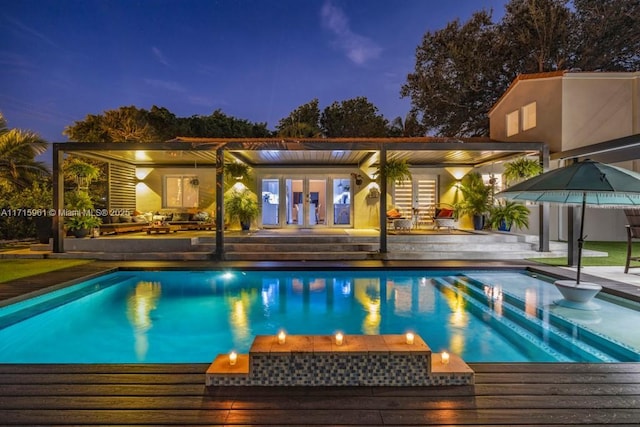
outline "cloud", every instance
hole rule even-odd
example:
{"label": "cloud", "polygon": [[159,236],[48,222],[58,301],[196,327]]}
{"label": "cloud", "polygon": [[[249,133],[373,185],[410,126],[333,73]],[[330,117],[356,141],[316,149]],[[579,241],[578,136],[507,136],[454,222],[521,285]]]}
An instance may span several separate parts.
{"label": "cloud", "polygon": [[151,48],[153,54],[160,63],[166,66],[170,65],[168,61],[160,49],[154,46]]}
{"label": "cloud", "polygon": [[186,89],[180,84],[176,82],[156,79],[144,79],[145,83],[153,87],[171,91],[176,92],[186,92]]}
{"label": "cloud", "polygon": [[353,32],[350,28],[348,18],[341,9],[333,5],[331,1],[327,0],[323,5],[321,12],[321,21],[323,26],[335,35],[335,42],[339,49],[345,52],[346,56],[354,63],[361,65],[370,60],[378,58],[382,50],[375,42],[368,38]]}
{"label": "cloud", "polygon": [[8,16],[6,18],[13,26],[15,31],[21,35],[26,38],[35,39],[55,48],[59,49],[61,47],[50,38],[33,28],[26,25],[19,20]]}

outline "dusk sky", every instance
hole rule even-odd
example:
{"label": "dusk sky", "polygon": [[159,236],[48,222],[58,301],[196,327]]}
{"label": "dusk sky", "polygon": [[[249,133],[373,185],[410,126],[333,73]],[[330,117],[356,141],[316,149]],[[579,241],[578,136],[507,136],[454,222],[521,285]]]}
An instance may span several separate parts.
{"label": "dusk sky", "polygon": [[318,97],[321,110],[332,103],[360,96],[367,97],[387,119],[406,115],[410,107],[409,98],[400,99],[400,88],[415,65],[415,51],[426,31],[439,30],[456,17],[465,22],[475,10],[493,10],[494,21],[503,16],[505,0],[198,0],[0,0],[0,108],[10,127],[36,131],[48,142],[65,141],[62,130],[85,116],[128,105],[149,109],[154,105],[166,108],[178,116],[207,115],[218,109],[228,115],[256,122],[265,122],[271,130],[296,107]]}

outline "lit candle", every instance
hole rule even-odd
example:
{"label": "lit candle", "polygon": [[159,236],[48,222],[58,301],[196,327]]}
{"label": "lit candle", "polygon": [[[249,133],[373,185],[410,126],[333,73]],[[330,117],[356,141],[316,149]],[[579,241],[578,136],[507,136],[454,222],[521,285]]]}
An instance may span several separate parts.
{"label": "lit candle", "polygon": [[337,334],[336,332],[335,339],[336,345],[342,345],[343,343],[344,337],[342,333],[338,332]]}
{"label": "lit candle", "polygon": [[281,330],[278,335],[278,343],[280,344],[284,344],[286,340],[286,336],[285,332]]}
{"label": "lit candle", "polygon": [[229,354],[229,364],[232,365],[232,366],[236,364],[237,360],[237,353],[233,351]]}
{"label": "lit candle", "polygon": [[442,352],[441,356],[441,360],[442,364],[446,365],[449,363],[450,355],[446,352]]}
{"label": "lit candle", "polygon": [[410,333],[406,333],[406,344],[411,345],[415,344],[414,343],[414,339],[415,337],[413,333],[409,332]]}

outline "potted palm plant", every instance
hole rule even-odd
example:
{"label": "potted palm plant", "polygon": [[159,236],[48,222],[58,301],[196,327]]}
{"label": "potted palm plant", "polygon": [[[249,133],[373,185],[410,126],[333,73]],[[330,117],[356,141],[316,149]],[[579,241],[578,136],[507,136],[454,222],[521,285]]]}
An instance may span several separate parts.
{"label": "potted palm plant", "polygon": [[67,229],[76,237],[85,237],[89,235],[93,229],[100,226],[101,222],[100,218],[93,215],[92,212],[94,207],[93,202],[87,192],[83,191],[71,191],[65,198],[67,202],[65,207],[68,211],[68,215],[65,222]]}
{"label": "potted palm plant", "polygon": [[479,173],[471,173],[466,175],[459,188],[464,199],[454,205],[458,215],[469,215],[473,216],[474,230],[480,230],[484,228],[484,215],[489,212],[492,186],[484,184],[482,177]]}
{"label": "potted palm plant", "polygon": [[230,221],[239,221],[241,225],[242,230],[249,230],[252,222],[260,214],[260,206],[256,194],[245,188],[232,187],[225,195],[224,204],[225,213]]}
{"label": "potted palm plant", "polygon": [[513,224],[519,228],[528,228],[529,224],[529,209],[525,206],[516,202],[508,200],[505,200],[491,207],[489,220],[490,226],[499,230],[500,231],[510,231]]}

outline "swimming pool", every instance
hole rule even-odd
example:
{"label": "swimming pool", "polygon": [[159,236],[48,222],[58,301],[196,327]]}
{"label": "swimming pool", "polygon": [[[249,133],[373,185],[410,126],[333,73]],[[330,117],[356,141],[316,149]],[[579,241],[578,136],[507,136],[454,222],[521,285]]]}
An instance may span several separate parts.
{"label": "swimming pool", "polygon": [[583,311],[554,305],[562,296],[547,279],[533,275],[524,270],[412,270],[356,270],[351,271],[134,271],[117,272],[31,299],[0,308],[0,363],[210,363],[216,355],[230,351],[247,352],[255,335],[275,334],[282,328],[290,334],[330,334],[339,331],[349,334],[393,334],[414,331],[421,335],[434,351],[449,350],[469,362],[608,362],[640,360],[640,336],[628,327],[640,321],[639,304],[604,296],[598,299],[599,311]]}

